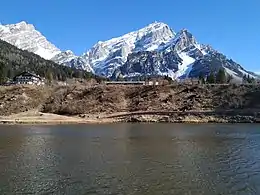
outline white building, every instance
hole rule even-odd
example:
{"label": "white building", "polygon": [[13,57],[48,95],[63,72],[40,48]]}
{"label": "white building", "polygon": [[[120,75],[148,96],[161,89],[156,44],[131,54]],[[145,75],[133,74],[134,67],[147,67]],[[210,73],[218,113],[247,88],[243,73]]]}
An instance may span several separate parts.
{"label": "white building", "polygon": [[16,75],[13,79],[13,83],[16,84],[20,84],[37,85],[43,85],[44,83],[43,79],[38,75],[31,73],[27,72],[23,72],[23,73]]}

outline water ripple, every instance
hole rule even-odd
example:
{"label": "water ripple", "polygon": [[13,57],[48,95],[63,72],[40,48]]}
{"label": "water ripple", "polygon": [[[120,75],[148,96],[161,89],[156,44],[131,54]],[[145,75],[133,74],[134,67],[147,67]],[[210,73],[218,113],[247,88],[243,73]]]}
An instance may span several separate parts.
{"label": "water ripple", "polygon": [[152,195],[157,194],[228,195],[239,195],[260,194],[260,133],[252,130],[247,130],[247,126],[241,125],[237,126],[189,125],[158,124],[152,125],[138,124],[114,125],[103,126],[93,125],[80,126],[59,126],[31,127],[25,128],[0,126],[0,194],[104,194]]}

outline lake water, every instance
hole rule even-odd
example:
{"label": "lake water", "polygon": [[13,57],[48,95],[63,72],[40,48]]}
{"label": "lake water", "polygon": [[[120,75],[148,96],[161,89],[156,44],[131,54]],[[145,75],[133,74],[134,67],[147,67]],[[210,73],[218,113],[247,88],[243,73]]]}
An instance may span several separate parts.
{"label": "lake water", "polygon": [[241,195],[260,194],[260,125],[200,125],[168,124],[113,124],[109,125],[74,125],[42,126],[0,126],[0,194],[73,194],[77,195],[88,194],[157,195],[161,194],[192,195]]}

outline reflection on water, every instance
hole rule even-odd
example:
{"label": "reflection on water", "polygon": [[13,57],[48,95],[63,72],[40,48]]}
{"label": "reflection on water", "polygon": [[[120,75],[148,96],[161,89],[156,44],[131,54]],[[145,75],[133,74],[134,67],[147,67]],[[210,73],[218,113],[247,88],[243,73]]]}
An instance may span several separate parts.
{"label": "reflection on water", "polygon": [[260,194],[260,138],[259,125],[184,125],[162,124],[116,124],[110,125],[24,126],[0,126],[0,194],[15,194],[19,193],[30,194],[148,194],[179,194],[206,195]]}

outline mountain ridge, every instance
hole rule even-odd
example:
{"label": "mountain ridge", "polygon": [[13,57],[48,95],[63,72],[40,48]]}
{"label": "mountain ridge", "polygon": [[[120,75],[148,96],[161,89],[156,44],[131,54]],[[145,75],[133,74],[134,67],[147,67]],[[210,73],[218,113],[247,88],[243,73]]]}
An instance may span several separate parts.
{"label": "mountain ridge", "polygon": [[[119,76],[126,78],[130,78],[134,75],[165,75],[169,76],[173,79],[179,79],[193,77],[198,77],[200,73],[206,76],[211,72],[215,72],[222,68],[225,69],[226,74],[230,74],[234,77],[240,79],[245,73],[253,77],[259,77],[254,73],[246,70],[240,65],[228,58],[223,54],[215,50],[210,46],[200,44],[192,34],[185,27],[177,33],[166,24],[162,22],[154,22],[140,29],[106,41],[99,41],[91,48],[79,56],[75,55],[71,50],[62,51],[48,41],[41,33],[36,30],[34,26],[25,22],[21,22],[17,24],[5,25],[0,25],[0,38],[18,47],[38,54],[42,57],[47,58],[57,63],[77,69],[82,69],[100,76],[103,76],[115,79]],[[34,44],[24,39],[32,34],[34,39]]]}

